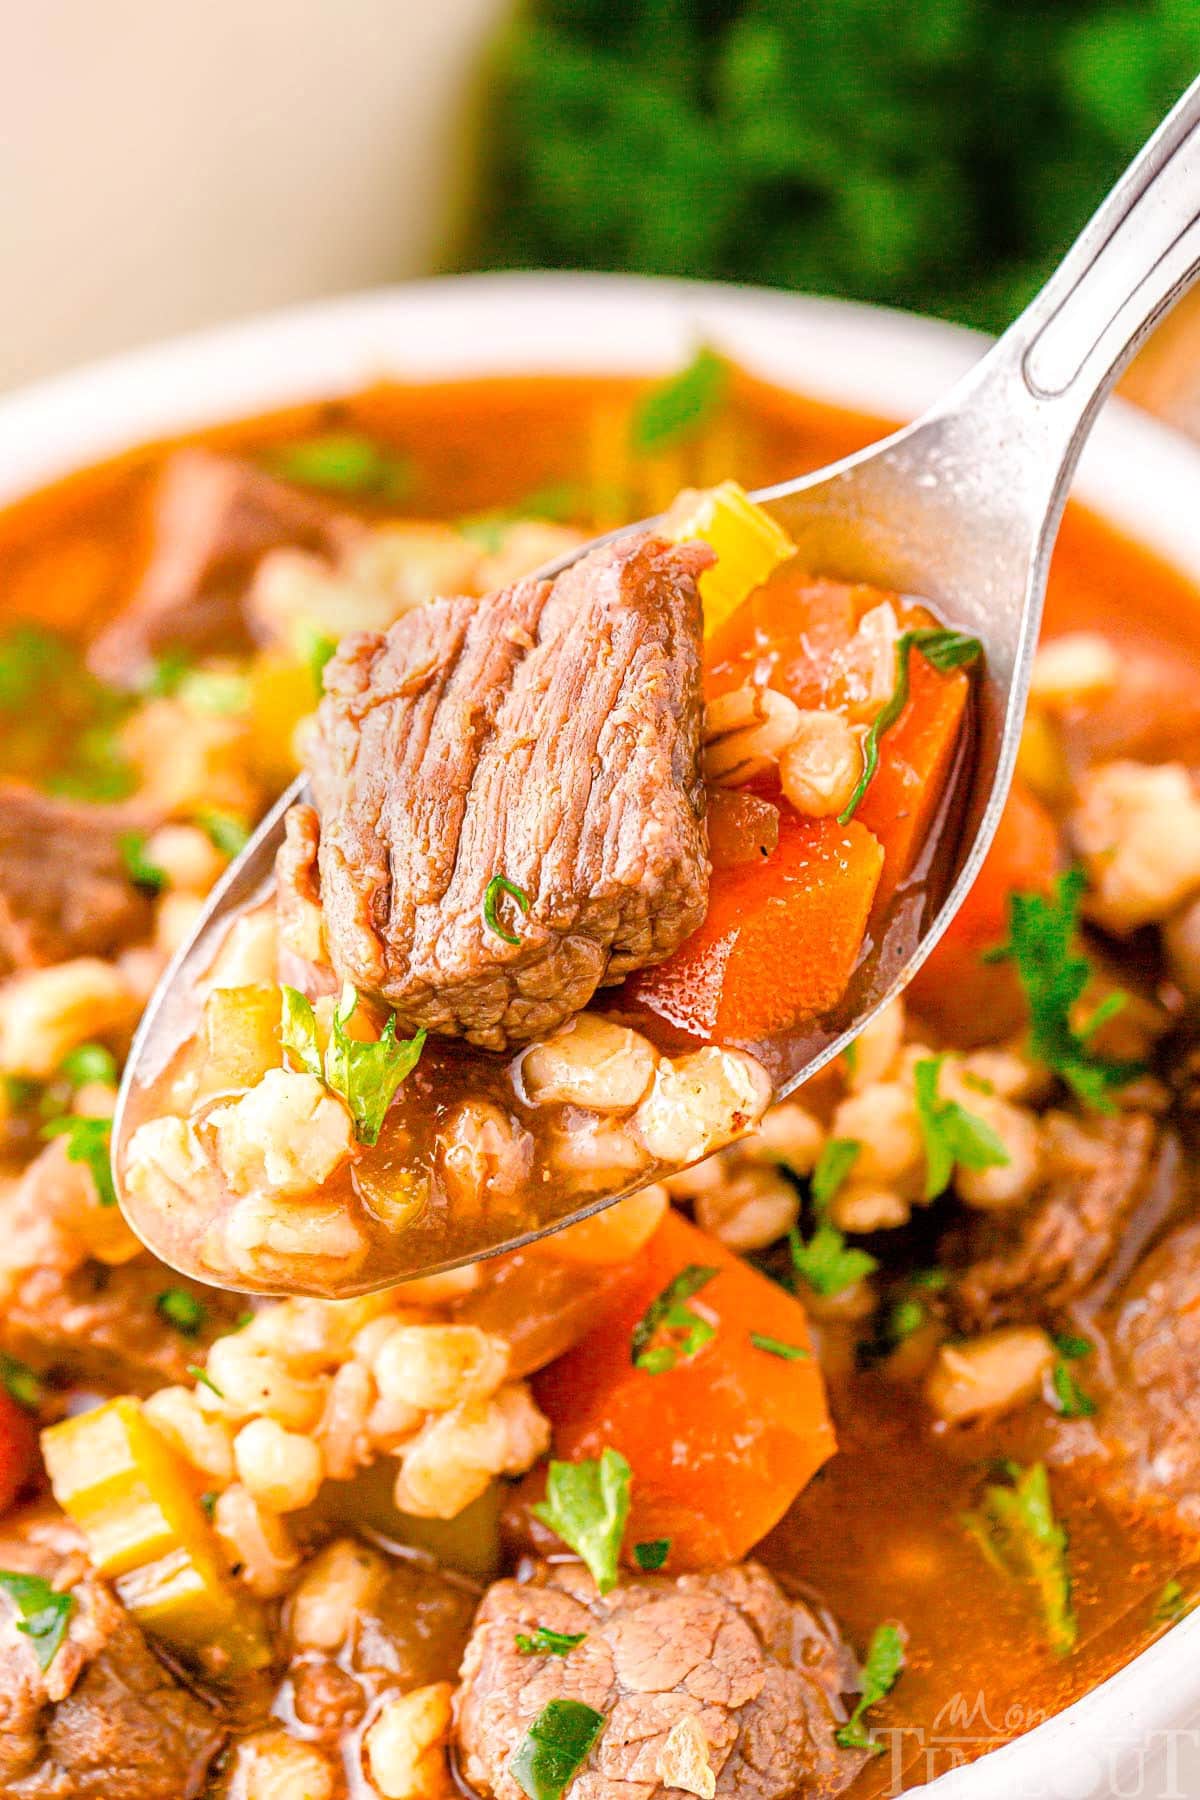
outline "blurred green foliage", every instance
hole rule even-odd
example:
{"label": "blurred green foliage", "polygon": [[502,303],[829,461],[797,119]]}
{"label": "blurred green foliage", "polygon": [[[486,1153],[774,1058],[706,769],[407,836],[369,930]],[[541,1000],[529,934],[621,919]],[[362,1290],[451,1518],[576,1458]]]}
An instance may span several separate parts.
{"label": "blurred green foliage", "polygon": [[500,43],[488,117],[485,197],[470,260],[475,266],[567,266],[737,279],[898,304],[995,328],[1012,315],[1061,253],[1130,155],[1200,67],[1200,0],[741,0],[531,0]]}

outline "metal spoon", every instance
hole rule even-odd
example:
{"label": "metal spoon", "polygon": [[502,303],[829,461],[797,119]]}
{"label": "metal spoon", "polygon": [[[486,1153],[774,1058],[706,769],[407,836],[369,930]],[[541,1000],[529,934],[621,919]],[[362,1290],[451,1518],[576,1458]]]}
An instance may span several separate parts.
{"label": "metal spoon", "polygon": [[[1143,338],[1200,271],[1200,86],[1197,80],[1136,158],[1038,296],[970,373],[924,418],[873,447],[815,474],[757,493],[795,540],[807,568],[920,596],[946,624],[982,638],[987,657],[979,695],[979,727],[954,881],[943,904],[902,967],[877,969],[853,1018],[780,1083],[780,1099],[835,1056],[908,981],[943,932],[972,884],[993,835],[1010,783],[1020,736],[1051,551],[1072,472],[1101,403]],[[153,1215],[143,1216],[123,1189],[122,1173],[138,1092],[160,1072],[195,1015],[195,985],[230,921],[269,881],[287,810],[308,793],[303,777],[281,798],[211,896],[195,932],[164,974],[135,1038],[119,1094],[112,1139],[115,1178],[125,1215],[150,1248],[159,1252]],[[567,1193],[561,1216],[515,1237],[502,1235],[442,1262],[415,1255],[412,1276],[509,1249],[603,1207],[619,1196]],[[165,1259],[204,1279],[206,1270],[172,1250]],[[543,571],[552,576],[585,552],[580,551]]]}

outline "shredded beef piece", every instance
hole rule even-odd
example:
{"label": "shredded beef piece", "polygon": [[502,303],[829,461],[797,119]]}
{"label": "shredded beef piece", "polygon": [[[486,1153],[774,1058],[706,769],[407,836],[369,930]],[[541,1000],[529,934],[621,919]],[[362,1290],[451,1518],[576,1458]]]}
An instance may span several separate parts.
{"label": "shredded beef piece", "polygon": [[363,531],[361,523],[317,495],[279,481],[251,463],[196,447],[178,451],[165,463],[154,499],[149,562],[129,605],[92,641],[89,665],[101,679],[122,685],[136,681],[154,657],[173,647],[198,653],[246,647],[250,639],[243,606],[255,565],[266,552],[285,544],[335,557]]}
{"label": "shredded beef piece", "polygon": [[16,782],[0,782],[0,974],[43,966],[85,955],[108,956],[150,933],[151,902],[131,881],[121,851],[121,837],[135,828],[137,821],[127,809],[63,801]]}
{"label": "shredded beef piece", "polygon": [[976,1216],[947,1243],[948,1262],[968,1264],[949,1294],[955,1322],[972,1332],[1007,1322],[1048,1318],[1086,1296],[1093,1299],[1111,1290],[1172,1209],[1178,1194],[1179,1154],[1173,1138],[1159,1139],[1155,1121],[1148,1115],[1131,1113],[1081,1120],[1062,1113],[1047,1118],[1045,1183],[1026,1205],[1012,1212]]}
{"label": "shredded beef piece", "polygon": [[[541,1567],[529,1582],[503,1581],[491,1586],[478,1612],[461,1671],[455,1726],[464,1777],[478,1792],[504,1800],[521,1800],[521,1790],[509,1770],[509,1759],[549,1699],[576,1698],[605,1715],[604,1731],[571,1787],[573,1800],[654,1800],[672,1790],[669,1763],[659,1769],[670,1729],[686,1718],[697,1724],[718,1795],[742,1800],[782,1800],[786,1795],[829,1796],[843,1792],[864,1764],[864,1754],[838,1748],[834,1733],[845,1716],[840,1696],[855,1685],[853,1663],[833,1628],[800,1603],[788,1599],[762,1567],[751,1564],[674,1578],[649,1577],[626,1581],[602,1598],[580,1564]],[[585,1638],[565,1656],[521,1654],[515,1633],[533,1634],[539,1626]]]}
{"label": "shredded beef piece", "polygon": [[[349,637],[327,670],[311,773],[321,824],[319,867],[329,952],[337,975],[394,1007],[406,1029],[425,1026],[495,1049],[545,1033],[587,1004],[598,986],[666,957],[703,920],[709,875],[699,763],[701,614],[695,580],[712,559],[704,545],[670,546],[652,537],[628,537],[592,553],[553,581],[526,580],[483,599],[440,599],[405,616],[386,633]],[[499,875],[523,891],[529,910],[500,895],[499,919],[515,944],[488,928],[484,910],[489,884]]]}
{"label": "shredded beef piece", "polygon": [[88,1567],[78,1539],[62,1520],[36,1519],[27,1531],[18,1527],[0,1543],[0,1566],[42,1576],[73,1597],[67,1635],[45,1670],[40,1669],[32,1640],[17,1629],[17,1615],[10,1601],[0,1595],[0,1793],[8,1800],[82,1800],[93,1795],[108,1800],[190,1800],[199,1793],[225,1735],[217,1720],[157,1659],[137,1625],[108,1588]]}
{"label": "shredded beef piece", "polygon": [[1113,1500],[1164,1515],[1193,1532],[1200,1531],[1200,1224],[1192,1223],[1173,1230],[1140,1264],[1105,1321],[1110,1358],[1109,1390],[1089,1433],[1102,1446],[1104,1458],[1095,1479]]}
{"label": "shredded beef piece", "polygon": [[[230,1329],[242,1305],[237,1296],[185,1280],[145,1253],[113,1266],[91,1257],[78,1222],[98,1205],[86,1165],[70,1161],[61,1138],[46,1147],[19,1179],[0,1194],[0,1348],[37,1370],[108,1389],[146,1394],[162,1384],[186,1381],[188,1364],[197,1361],[212,1338]],[[155,1300],[164,1290],[178,1288],[193,1294],[203,1306],[203,1325],[195,1336],[185,1336],[158,1313]]]}

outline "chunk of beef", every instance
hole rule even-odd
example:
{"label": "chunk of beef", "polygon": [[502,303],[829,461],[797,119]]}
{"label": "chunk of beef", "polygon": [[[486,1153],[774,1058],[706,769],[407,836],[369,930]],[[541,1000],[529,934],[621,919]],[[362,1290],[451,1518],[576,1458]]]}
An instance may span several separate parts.
{"label": "chunk of beef", "polygon": [[138,1626],[105,1585],[89,1569],[77,1541],[63,1522],[45,1519],[0,1541],[0,1561],[6,1569],[40,1575],[73,1599],[67,1634],[45,1671],[40,1668],[31,1637],[17,1630],[17,1615],[11,1601],[0,1597],[0,1793],[8,1800],[84,1800],[88,1796],[104,1796],[104,1800],[190,1800],[200,1792],[225,1735],[214,1716],[157,1660]]}
{"label": "chunk of beef", "polygon": [[[311,773],[321,821],[320,876],[330,957],[339,976],[392,1005],[408,1029],[423,1026],[494,1049],[544,1033],[587,1004],[598,986],[666,957],[703,919],[708,869],[699,765],[701,616],[696,581],[712,555],[703,545],[673,546],[643,535],[594,551],[552,582],[530,579],[481,599],[441,599],[404,617],[385,634],[351,637],[328,668]],[[502,895],[497,904],[505,938],[487,926],[484,909],[489,885],[499,875],[523,892],[528,910]]]}
{"label": "chunk of beef", "polygon": [[957,1324],[970,1331],[1006,1322],[1048,1318],[1085,1297],[1100,1298],[1114,1288],[1176,1204],[1179,1192],[1179,1153],[1173,1138],[1160,1139],[1154,1120],[1149,1115],[1131,1113],[1083,1120],[1065,1114],[1049,1115],[1046,1124],[1046,1175],[1041,1189],[1017,1212],[977,1216],[947,1245],[947,1261],[968,1265],[951,1290],[950,1302]]}
{"label": "chunk of beef", "polygon": [[[672,1579],[653,1577],[624,1582],[602,1598],[580,1564],[542,1567],[533,1581],[500,1581],[484,1597],[463,1662],[454,1723],[464,1777],[478,1793],[521,1800],[521,1790],[508,1768],[512,1754],[548,1700],[575,1698],[604,1714],[604,1730],[571,1789],[574,1800],[652,1800],[684,1785],[687,1749],[697,1750],[715,1777],[715,1794],[746,1800],[782,1800],[785,1795],[833,1795],[844,1791],[864,1764],[863,1753],[840,1749],[834,1737],[843,1712],[840,1695],[855,1685],[853,1665],[835,1632],[800,1603],[788,1600],[770,1576],[754,1563]],[[587,1634],[567,1657],[521,1654],[514,1637],[541,1627],[566,1634]]]}
{"label": "chunk of beef", "polygon": [[200,652],[245,647],[249,637],[242,606],[256,563],[267,551],[287,544],[333,557],[361,534],[361,524],[320,497],[277,480],[253,464],[195,447],[178,451],[165,463],[154,499],[149,560],[129,605],[96,637],[89,652],[89,664],[100,678],[119,684],[134,682],[151,659],[173,646]]}
{"label": "chunk of beef", "polygon": [[336,991],[337,983],[328,956],[320,895],[318,861],[320,835],[319,818],[314,808],[304,804],[293,806],[285,817],[285,836],[276,857],[276,912],[278,924],[278,975],[280,982],[295,987],[311,1000]]}
{"label": "chunk of beef", "polygon": [[1160,1513],[1191,1531],[1200,1531],[1200,1224],[1191,1223],[1175,1229],[1143,1260],[1112,1309],[1105,1334],[1111,1359],[1109,1390],[1092,1425],[1106,1458],[1097,1475],[1100,1485],[1117,1502]]}
{"label": "chunk of beef", "polygon": [[0,974],[42,966],[84,955],[108,956],[150,933],[151,903],[130,879],[121,852],[121,837],[135,825],[127,809],[75,803],[51,797],[17,782],[0,782]]}
{"label": "chunk of beef", "polygon": [[[165,1383],[182,1382],[212,1337],[231,1328],[242,1305],[236,1296],[185,1281],[144,1252],[130,1255],[135,1243],[115,1212],[99,1208],[89,1172],[83,1164],[70,1161],[61,1138],[48,1146],[0,1196],[0,1348],[39,1371],[114,1390],[146,1393]],[[185,1336],[157,1311],[157,1297],[166,1289],[185,1289],[200,1301],[203,1322],[194,1336]],[[100,1261],[96,1248],[115,1260]]]}

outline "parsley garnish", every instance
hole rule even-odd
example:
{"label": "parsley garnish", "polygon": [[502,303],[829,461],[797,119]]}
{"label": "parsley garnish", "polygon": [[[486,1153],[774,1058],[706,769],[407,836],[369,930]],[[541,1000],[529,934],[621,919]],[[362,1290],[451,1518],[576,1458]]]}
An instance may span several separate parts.
{"label": "parsley garnish", "polygon": [[252,692],[248,676],[234,670],[222,669],[197,669],[186,674],[178,689],[178,699],[194,712],[219,717],[235,716],[247,712],[251,704]]}
{"label": "parsley garnish", "polygon": [[631,444],[635,453],[641,455],[656,454],[697,434],[724,400],[729,385],[730,371],[727,362],[709,346],[702,345],[685,367],[644,394],[637,405],[631,424]]}
{"label": "parsley garnish", "polygon": [[377,1041],[365,1044],[349,1036],[345,1029],[358,1004],[358,993],[352,985],[345,984],[333,1015],[331,1037],[325,1053],[323,1078],[330,1089],[343,1097],[353,1117],[358,1141],[369,1146],[377,1142],[385,1115],[399,1086],[416,1067],[428,1035],[422,1027],[411,1039],[401,1040],[396,1036],[395,1014],[391,1015]]}
{"label": "parsley garnish", "polygon": [[631,1473],[629,1462],[618,1452],[607,1447],[599,1458],[571,1462],[551,1460],[549,1467],[545,1500],[533,1506],[533,1513],[581,1557],[591,1572],[600,1592],[607,1593],[617,1582],[619,1553],[629,1510]]}
{"label": "parsley garnish", "polygon": [[752,1331],[749,1335],[751,1344],[758,1349],[786,1361],[809,1360],[810,1352],[806,1348],[788,1343],[767,1335]]}
{"label": "parsley garnish", "polygon": [[848,823],[861,803],[878,768],[880,740],[902,715],[909,697],[911,651],[916,648],[937,672],[944,674],[976,661],[982,653],[982,644],[978,638],[944,628],[930,627],[906,630],[896,641],[896,671],[893,692],[871,725],[863,745],[863,772],[845,809],[838,817],[839,825]]}
{"label": "parsley garnish", "polygon": [[1151,1616],[1153,1624],[1173,1624],[1185,1615],[1189,1609],[1181,1582],[1176,1577],[1165,1582],[1156,1599]]}
{"label": "parsley garnish", "polygon": [[1006,1467],[1010,1484],[994,1483],[986,1486],[979,1508],[965,1515],[962,1522],[994,1568],[1029,1584],[1037,1594],[1050,1646],[1058,1656],[1067,1655],[1075,1646],[1078,1629],[1072,1602],[1067,1533],[1055,1517],[1046,1466],[1039,1462],[1024,1468],[1012,1462]]}
{"label": "parsley garnish", "polygon": [[507,943],[515,946],[521,944],[521,936],[510,933],[498,919],[497,909],[502,893],[510,896],[523,915],[528,915],[530,900],[522,888],[500,873],[490,878],[485,891],[483,905],[484,922],[488,929]]}
{"label": "parsley garnish", "polygon": [[308,998],[294,987],[284,984],[281,989],[281,1043],[302,1069],[319,1079],[324,1079],[321,1057],[318,1042],[315,1012]]}
{"label": "parsley garnish", "polygon": [[531,1725],[509,1760],[508,1772],[530,1800],[559,1800],[586,1759],[604,1727],[604,1715],[582,1702],[559,1697],[548,1702]]}
{"label": "parsley garnish", "polygon": [[337,642],[328,635],[310,628],[305,634],[304,655],[312,677],[317,696],[322,697],[324,690],[323,680],[325,667],[337,652]]}
{"label": "parsley garnish", "polygon": [[269,469],[285,480],[326,491],[355,495],[370,495],[391,500],[401,499],[412,487],[413,469],[409,460],[383,448],[365,434],[348,430],[315,436],[272,449],[264,459]]}
{"label": "parsley garnish", "polygon": [[77,1116],[73,1115],[52,1120],[42,1128],[41,1135],[47,1139],[63,1135],[67,1140],[66,1153],[69,1161],[85,1164],[90,1171],[95,1185],[99,1204],[104,1207],[115,1206],[118,1202],[111,1169],[111,1120],[107,1118]]}
{"label": "parsley garnish", "polygon": [[315,1012],[309,1000],[296,988],[283,985],[281,1008],[281,1043],[305,1072],[311,1074],[344,1099],[354,1119],[357,1138],[366,1145],[375,1145],[394,1094],[418,1062],[427,1036],[422,1028],[410,1040],[397,1039],[393,1013],[376,1042],[364,1042],[350,1036],[345,1029],[359,1002],[356,988],[346,983],[334,1012],[330,1038],[322,1060],[319,1048]]}
{"label": "parsley garnish", "polygon": [[526,1655],[543,1654],[563,1657],[585,1639],[587,1633],[568,1634],[558,1632],[543,1626],[537,1626],[531,1635],[519,1632],[515,1634],[515,1643],[519,1652]]}
{"label": "parsley garnish", "polygon": [[955,1165],[972,1170],[1007,1165],[1011,1159],[1001,1139],[990,1125],[956,1101],[939,1099],[937,1089],[944,1056],[919,1061],[914,1068],[915,1097],[926,1161],[925,1198],[933,1199],[948,1187]]}
{"label": "parsley garnish", "polygon": [[183,649],[176,648],[167,651],[154,659],[146,666],[137,683],[138,691],[147,698],[171,697],[176,693],[186,676],[190,674],[194,665],[191,657]]}
{"label": "parsley garnish", "polygon": [[42,1399],[43,1392],[41,1380],[28,1365],[0,1350],[0,1384],[17,1404],[29,1411],[36,1411]]}
{"label": "parsley garnish", "polygon": [[7,1594],[19,1613],[15,1628],[31,1640],[38,1665],[43,1672],[49,1667],[66,1634],[75,1600],[70,1593],[56,1591],[44,1577],[28,1573],[0,1570],[0,1590]]}
{"label": "parsley garnish", "polygon": [[811,1178],[811,1189],[813,1200],[822,1210],[836,1194],[849,1176],[862,1148],[858,1140],[833,1138],[826,1141],[822,1149]]}
{"label": "parsley garnish", "polygon": [[158,894],[167,884],[167,876],[164,870],[146,857],[146,836],[140,832],[131,831],[120,834],[118,846],[123,865],[131,881],[150,895]]}
{"label": "parsley garnish", "polygon": [[638,1568],[645,1572],[653,1572],[661,1569],[665,1564],[670,1552],[671,1540],[665,1538],[640,1542],[634,1545],[634,1559]]}
{"label": "parsley garnish", "polygon": [[155,1306],[160,1316],[184,1336],[195,1337],[202,1329],[206,1319],[206,1309],[203,1303],[188,1290],[180,1288],[170,1288],[156,1295]]}
{"label": "parsley garnish", "polygon": [[903,1668],[905,1661],[905,1638],[902,1628],[895,1623],[888,1622],[878,1626],[872,1636],[862,1670],[862,1683],[859,1697],[848,1722],[836,1732],[836,1741],[842,1748],[866,1750],[873,1755],[885,1748],[871,1733],[864,1721],[865,1712],[890,1692]]}
{"label": "parsley garnish", "polygon": [[860,1248],[848,1246],[842,1233],[828,1221],[821,1221],[808,1241],[803,1240],[795,1228],[789,1233],[789,1245],[794,1274],[816,1293],[825,1297],[833,1297],[871,1274],[878,1266],[875,1258]]}
{"label": "parsley garnish", "polygon": [[675,1367],[680,1357],[690,1359],[715,1335],[716,1327],[686,1305],[687,1301],[719,1274],[718,1268],[690,1264],[679,1273],[651,1303],[634,1328],[631,1338],[631,1360],[637,1368],[652,1374],[666,1373]]}
{"label": "parsley garnish", "polygon": [[100,1082],[110,1085],[117,1085],[118,1071],[116,1059],[106,1047],[97,1043],[87,1043],[74,1048],[64,1057],[60,1066],[60,1072],[75,1089],[92,1082]]}
{"label": "parsley garnish", "polygon": [[240,814],[214,809],[203,809],[194,814],[195,822],[220,852],[232,860],[237,857],[246,846],[251,834],[248,822]]}
{"label": "parsley garnish", "polygon": [[198,1365],[187,1365],[186,1372],[197,1382],[205,1386],[220,1399],[225,1400],[225,1395],[205,1369]]}
{"label": "parsley garnish", "polygon": [[1009,939],[1005,944],[985,953],[986,962],[1013,958],[1030,1013],[1030,1048],[1033,1056],[1062,1079],[1083,1103],[1102,1113],[1114,1111],[1108,1090],[1122,1086],[1142,1072],[1142,1064],[1105,1058],[1090,1047],[1090,1039],[1123,1002],[1123,995],[1111,994],[1081,1032],[1073,1027],[1071,1013],[1090,982],[1092,971],[1087,958],[1075,951],[1079,903],[1087,881],[1082,869],[1074,868],[1059,878],[1050,899],[1039,894],[1014,892],[1009,898]]}
{"label": "parsley garnish", "polygon": [[1090,1355],[1094,1347],[1089,1339],[1080,1336],[1058,1335],[1054,1340],[1059,1359],[1052,1368],[1050,1378],[1057,1409],[1061,1416],[1069,1418],[1092,1417],[1096,1411],[1096,1404],[1079,1383],[1071,1364]]}

